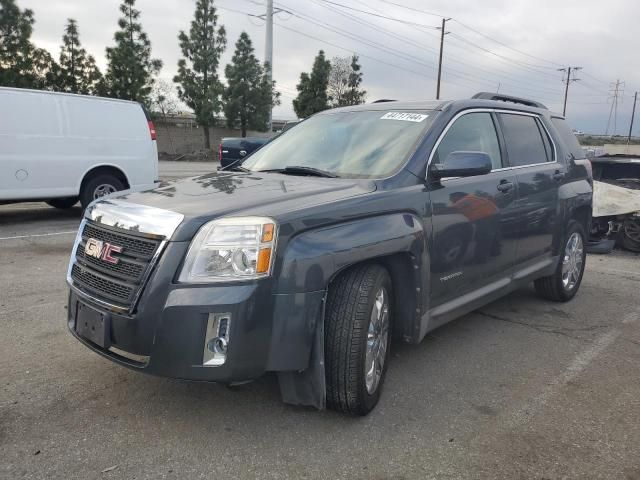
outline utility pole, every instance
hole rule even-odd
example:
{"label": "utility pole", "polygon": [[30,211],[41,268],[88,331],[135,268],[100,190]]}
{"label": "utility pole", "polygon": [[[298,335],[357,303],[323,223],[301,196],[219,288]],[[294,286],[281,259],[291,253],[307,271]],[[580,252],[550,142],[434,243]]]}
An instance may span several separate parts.
{"label": "utility pole", "polygon": [[612,117],[613,117],[613,135],[615,136],[617,132],[617,121],[618,99],[622,94],[625,83],[617,79],[615,83],[611,83],[610,89],[612,102],[609,116],[605,133],[605,135],[608,135]]}
{"label": "utility pole", "polygon": [[[268,69],[267,74],[269,85],[272,83],[273,61],[273,0],[267,0],[266,2],[267,8],[265,18],[266,23],[265,46],[265,62],[268,63]],[[272,105],[269,106],[268,127],[269,134],[273,131],[272,124]]]}
{"label": "utility pole", "polygon": [[446,18],[442,17],[441,35],[440,44],[439,61],[437,81],[436,100],[440,100],[441,82],[442,67],[443,59],[444,37],[448,32],[445,31],[446,22],[450,20],[450,18]]}
{"label": "utility pole", "polygon": [[630,125],[628,139],[628,144],[629,144],[631,140],[633,127],[635,114],[636,106],[637,102],[638,92],[636,91],[634,96],[634,100]]}
{"label": "utility pole", "polygon": [[[568,99],[569,83],[577,81],[581,79],[575,78],[575,72],[581,69],[583,67],[571,66],[566,67],[558,69],[558,71],[566,72],[566,76],[562,81],[565,82],[565,89],[563,111],[563,116],[566,116],[567,101]],[[573,72],[573,78],[571,77]]]}

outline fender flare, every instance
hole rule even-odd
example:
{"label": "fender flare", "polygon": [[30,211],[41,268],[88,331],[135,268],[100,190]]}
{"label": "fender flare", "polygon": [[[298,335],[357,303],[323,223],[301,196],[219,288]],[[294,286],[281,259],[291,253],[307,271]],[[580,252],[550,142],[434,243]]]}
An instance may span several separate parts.
{"label": "fender flare", "polygon": [[415,258],[419,268],[424,258],[425,234],[422,222],[414,213],[395,213],[369,217],[327,226],[304,232],[290,239],[278,268],[279,272],[275,292],[280,294],[310,292],[321,290],[325,290],[335,276],[348,267],[361,262],[400,253],[406,253]]}

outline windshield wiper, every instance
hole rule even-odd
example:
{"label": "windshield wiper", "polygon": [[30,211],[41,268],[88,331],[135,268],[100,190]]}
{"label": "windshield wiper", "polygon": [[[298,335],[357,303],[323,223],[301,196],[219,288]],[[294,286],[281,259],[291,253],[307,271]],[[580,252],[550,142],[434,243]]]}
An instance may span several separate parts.
{"label": "windshield wiper", "polygon": [[339,178],[339,176],[331,172],[311,167],[301,166],[288,166],[278,169],[271,169],[261,170],[258,172],[267,172],[287,174],[294,175],[305,175],[321,177],[332,178]]}

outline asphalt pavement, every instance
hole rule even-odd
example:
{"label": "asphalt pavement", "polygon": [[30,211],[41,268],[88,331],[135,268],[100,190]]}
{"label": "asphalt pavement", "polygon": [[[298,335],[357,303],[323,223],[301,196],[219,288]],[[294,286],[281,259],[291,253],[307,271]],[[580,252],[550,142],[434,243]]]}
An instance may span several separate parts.
{"label": "asphalt pavement", "polygon": [[[0,479],[130,479],[252,478],[266,479],[538,479],[585,478],[640,479],[640,256],[623,252],[589,257],[582,287],[575,300],[562,305],[539,299],[531,288],[521,290],[432,332],[419,346],[394,344],[385,389],[377,409],[365,418],[351,418],[332,412],[282,405],[275,377],[271,376],[234,388],[151,377],[117,366],[86,349],[67,332],[65,271],[81,210],[59,211],[38,202],[0,207]],[[160,166],[166,178],[199,173],[213,164],[195,165]]]}

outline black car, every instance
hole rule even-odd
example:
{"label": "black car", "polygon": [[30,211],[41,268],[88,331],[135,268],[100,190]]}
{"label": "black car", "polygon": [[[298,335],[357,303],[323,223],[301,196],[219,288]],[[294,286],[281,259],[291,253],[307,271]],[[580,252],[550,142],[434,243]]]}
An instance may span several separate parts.
{"label": "black car", "polygon": [[511,97],[482,94],[466,101],[388,102],[342,108],[318,113],[276,138],[230,170],[167,183],[152,191],[115,195],[91,204],[79,229],[68,272],[70,286],[68,328],[79,341],[109,360],[142,372],[190,380],[230,383],[252,380],[267,372],[276,372],[284,402],[366,415],[378,402],[388,363],[391,337],[414,344],[437,327],[532,282],[543,298],[568,302],[579,289],[585,265],[585,242],[591,217],[592,181],[583,152],[563,118],[536,103]]}
{"label": "black car", "polygon": [[243,159],[253,152],[267,143],[270,139],[269,137],[229,137],[222,139],[218,149],[218,159],[222,168],[226,168],[230,165]]}

